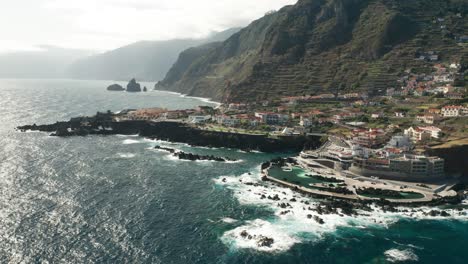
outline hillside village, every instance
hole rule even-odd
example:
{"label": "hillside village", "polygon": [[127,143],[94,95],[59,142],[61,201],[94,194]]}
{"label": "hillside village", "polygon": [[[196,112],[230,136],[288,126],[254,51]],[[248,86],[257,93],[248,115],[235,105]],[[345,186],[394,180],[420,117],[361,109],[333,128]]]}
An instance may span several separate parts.
{"label": "hillside village", "polygon": [[[399,164],[421,162],[425,164],[422,174],[430,178],[443,176],[444,161],[436,157],[425,157],[426,150],[431,147],[449,145],[463,145],[468,143],[468,92],[466,87],[459,85],[464,83],[464,70],[458,62],[442,63],[434,51],[419,55],[416,60],[425,60],[431,69],[431,73],[418,73],[413,69],[409,69],[397,80],[398,86],[388,88],[383,96],[370,96],[365,93],[322,93],[310,95],[281,97],[254,103],[226,103],[215,107],[200,107],[193,109],[171,111],[158,108],[123,111],[115,116],[116,121],[133,120],[147,120],[157,122],[182,122],[198,129],[221,132],[260,135],[274,138],[313,135],[328,137],[332,136],[346,142],[340,151],[324,148],[328,158],[345,162],[343,168],[360,168],[359,173],[363,174],[363,168],[380,171],[395,170],[389,166],[398,160]],[[400,175],[410,175],[416,172],[412,169],[403,169],[406,165],[401,165]]]}

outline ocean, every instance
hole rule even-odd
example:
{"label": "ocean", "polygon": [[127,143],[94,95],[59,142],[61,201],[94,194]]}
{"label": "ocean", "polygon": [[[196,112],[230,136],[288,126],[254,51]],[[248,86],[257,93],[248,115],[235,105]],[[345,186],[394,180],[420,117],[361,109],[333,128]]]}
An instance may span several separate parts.
{"label": "ocean", "polygon": [[[260,163],[276,157],[291,155],[287,153],[247,153],[234,149],[211,149],[142,138],[138,136],[97,136],[62,138],[51,137],[44,133],[35,132],[21,133],[14,128],[20,125],[53,123],[81,115],[92,115],[100,111],[147,107],[165,107],[171,109],[185,109],[200,105],[215,105],[209,101],[161,91],[142,93],[107,92],[105,88],[113,82],[105,81],[44,80],[0,80],[0,263],[312,263],[465,263],[468,258],[468,203],[458,207],[446,209],[453,215],[448,218],[426,216],[422,213],[411,214],[376,211],[359,216],[324,215],[322,225],[307,217],[311,212],[305,208],[305,201],[311,206],[321,204],[320,200],[304,197],[284,188],[261,182],[259,178]],[[156,144],[193,153],[234,158],[240,161],[231,163],[181,161],[173,158],[167,153],[154,150]],[[276,201],[261,199],[260,194],[271,195],[277,194],[291,204],[290,213],[283,214]],[[247,239],[240,235],[243,230],[256,237],[265,236],[275,239],[272,247],[260,247],[255,239]],[[423,208],[427,212],[433,208]],[[297,202],[290,201],[294,196]]]}

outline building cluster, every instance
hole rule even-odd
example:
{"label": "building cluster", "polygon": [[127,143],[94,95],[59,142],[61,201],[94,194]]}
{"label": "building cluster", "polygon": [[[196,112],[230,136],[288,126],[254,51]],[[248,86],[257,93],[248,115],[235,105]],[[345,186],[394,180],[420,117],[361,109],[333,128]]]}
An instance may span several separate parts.
{"label": "building cluster", "polygon": [[436,179],[444,177],[444,160],[437,157],[431,157],[423,155],[417,155],[412,152],[413,144],[412,139],[406,135],[397,135],[382,144],[385,144],[376,150],[365,146],[368,144],[363,144],[354,140],[349,141],[344,139],[333,139],[329,141],[317,150],[311,151],[305,151],[301,153],[301,157],[305,159],[313,159],[319,161],[324,159],[334,163],[333,168],[341,170],[346,170],[357,175],[379,177],[387,179],[402,180],[418,180],[422,181]]}
{"label": "building cluster", "polygon": [[130,110],[123,112],[120,113],[120,118],[126,120],[143,120],[147,121],[160,119],[159,118],[169,110],[162,108],[143,108],[145,109]]}
{"label": "building cluster", "polygon": [[363,147],[370,148],[376,148],[381,146],[386,142],[387,138],[385,131],[382,129],[354,129],[353,131],[352,140],[353,144]]}
{"label": "building cluster", "polygon": [[203,116],[204,112],[202,108],[191,109],[179,110],[170,110],[163,108],[145,108],[141,109],[131,109],[122,111],[116,116],[120,120],[128,120],[135,121],[139,120],[150,121],[180,120],[189,120],[198,119],[193,117]]}
{"label": "building cluster", "polygon": [[444,178],[444,160],[437,157],[428,157],[423,155],[403,154],[398,154],[391,157],[385,158],[367,158],[355,157],[352,166],[350,167],[350,171],[364,176],[374,176],[388,179],[407,180],[419,180],[423,181],[428,180]]}
{"label": "building cluster", "polygon": [[[399,88],[390,88],[386,90],[387,96],[405,96],[410,95],[417,96],[442,95],[449,99],[463,99],[463,89],[454,87],[453,84],[456,77],[459,73],[461,68],[460,64],[456,63],[452,63],[448,65],[440,63],[433,65],[433,72],[429,74],[422,73],[418,74],[411,73],[411,71],[407,70],[405,75],[398,79],[400,86]],[[421,60],[437,61],[439,56],[433,52],[429,52],[419,56]]]}
{"label": "building cluster", "polygon": [[460,105],[448,105],[440,108],[441,109],[436,109],[432,108],[427,110],[423,113],[416,116],[416,121],[423,123],[432,125],[437,123],[443,119],[443,118],[447,118],[460,117],[468,116],[468,107],[467,107]]}

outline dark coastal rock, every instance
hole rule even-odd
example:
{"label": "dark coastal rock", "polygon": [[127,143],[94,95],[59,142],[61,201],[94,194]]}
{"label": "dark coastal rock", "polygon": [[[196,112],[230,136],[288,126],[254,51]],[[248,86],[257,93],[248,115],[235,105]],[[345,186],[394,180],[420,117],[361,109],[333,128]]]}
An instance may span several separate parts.
{"label": "dark coastal rock", "polygon": [[334,177],[326,177],[318,175],[311,175],[307,174],[306,176],[312,177],[318,180],[331,183],[343,183],[344,181],[345,180],[338,179]]}
{"label": "dark coastal rock", "polygon": [[[406,198],[401,193],[397,191],[381,189],[373,188],[358,188],[360,189],[356,189],[356,193],[360,195],[368,195],[381,196],[385,196],[389,198],[389,199],[392,198],[397,199]],[[407,192],[411,194],[417,194],[414,192]]]}
{"label": "dark coastal rock", "polygon": [[273,197],[269,196],[268,195],[268,199],[276,201],[279,201],[280,199],[278,195],[279,194],[275,194]]}
{"label": "dark coastal rock", "polygon": [[147,92],[147,88],[146,85],[143,89],[143,92]]}
{"label": "dark coastal rock", "polygon": [[182,152],[178,152],[174,154],[180,159],[183,160],[188,160],[192,161],[203,160],[213,161],[222,162],[231,161],[230,159],[226,158],[216,157],[212,155],[207,155],[207,156],[189,153]]}
{"label": "dark coastal rock", "polygon": [[125,88],[118,84],[113,84],[107,87],[108,92],[109,91],[125,91]]}
{"label": "dark coastal rock", "polygon": [[127,84],[127,88],[126,91],[129,92],[142,92],[141,87],[139,83],[137,83],[135,79],[133,79]]}
{"label": "dark coastal rock", "polygon": [[257,245],[260,247],[271,247],[273,245],[274,241],[274,239],[272,238],[267,237],[263,236],[260,236],[260,237],[257,242]]}
{"label": "dark coastal rock", "polygon": [[182,151],[176,151],[175,149],[163,147],[159,146],[155,146],[155,149],[166,151],[171,153],[176,157],[182,160],[188,160],[193,161],[202,160],[215,161],[220,162],[233,161],[237,161],[234,159],[224,158],[220,157],[216,157],[212,155],[201,155],[189,153],[186,153]]}
{"label": "dark coastal rock", "polygon": [[265,162],[261,164],[261,170],[264,170],[270,167],[271,165],[271,163],[269,162]]}
{"label": "dark coastal rock", "polygon": [[[62,127],[69,128],[73,131],[62,136],[76,136],[73,130],[80,128],[87,130],[90,135],[113,135],[117,134],[130,135],[138,134],[144,137],[175,142],[185,143],[196,146],[222,147],[240,149],[255,149],[264,152],[275,152],[300,151],[306,142],[315,142],[318,146],[320,137],[311,136],[288,137],[276,139],[270,138],[264,135],[253,135],[201,130],[183,123],[173,122],[159,122],[155,123],[142,120],[116,121],[112,120],[113,116],[107,115],[106,119],[102,119],[101,116],[81,117],[77,117],[72,120],[53,124],[32,126],[32,125],[19,126],[18,129],[22,131],[33,130],[53,133]],[[106,127],[110,127],[113,129],[104,131],[94,130],[100,126]],[[92,130],[90,126],[93,126]]]}
{"label": "dark coastal rock", "polygon": [[170,148],[162,147],[158,145],[154,147],[156,148],[155,149],[166,151],[171,153],[175,153],[177,151],[174,149]]}
{"label": "dark coastal rock", "polygon": [[445,211],[442,211],[441,214],[442,217],[448,217],[451,215]]}
{"label": "dark coastal rock", "polygon": [[247,231],[245,230],[244,230],[240,233],[241,237],[243,237],[244,238],[248,236],[249,235]]}
{"label": "dark coastal rock", "polygon": [[323,219],[317,216],[314,216],[313,218],[317,223],[321,224],[321,225],[325,223]]}

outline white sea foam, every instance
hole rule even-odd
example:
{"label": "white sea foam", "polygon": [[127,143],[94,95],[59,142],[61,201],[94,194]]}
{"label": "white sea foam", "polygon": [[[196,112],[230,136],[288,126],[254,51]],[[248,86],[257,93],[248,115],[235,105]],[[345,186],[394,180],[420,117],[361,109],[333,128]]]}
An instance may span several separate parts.
{"label": "white sea foam", "polygon": [[139,135],[138,134],[130,135],[117,134],[116,136],[119,137],[138,137]]}
{"label": "white sea foam", "polygon": [[144,138],[143,141],[152,143],[156,143],[157,145],[161,145],[161,146],[165,145],[165,146],[169,145],[174,146],[185,146],[190,147],[190,145],[186,143],[174,142],[168,141],[157,139]]}
{"label": "white sea foam", "polygon": [[226,161],[223,163],[233,164],[237,163],[241,163],[245,161],[241,159],[233,161]]}
{"label": "white sea foam", "polygon": [[35,130],[26,130],[22,133],[43,133],[43,132]]}
{"label": "white sea foam", "polygon": [[417,255],[410,249],[403,250],[395,249],[391,249],[384,252],[385,256],[387,257],[387,261],[394,263],[394,262],[411,261],[418,261],[419,259]]}
{"label": "white sea foam", "polygon": [[249,153],[262,154],[263,152],[255,150],[246,151],[242,150],[237,150],[237,152],[242,153]]}
{"label": "white sea foam", "polygon": [[221,221],[227,223],[231,224],[237,222],[238,220],[232,218],[226,217],[224,218],[222,218]]}
{"label": "white sea foam", "polygon": [[416,249],[421,250],[425,248],[417,246],[416,246],[412,244],[405,244],[399,243],[395,241],[392,242],[399,246],[405,246]]}
{"label": "white sea foam", "polygon": [[169,154],[164,156],[164,159],[170,161],[183,161],[181,160],[177,157],[176,157],[169,153]]}
{"label": "white sea foam", "polygon": [[[432,217],[427,213],[434,209],[429,207],[420,208],[420,211],[414,212],[410,209],[402,207],[398,209],[407,209],[407,212],[385,212],[375,205],[372,212],[359,212],[360,216],[348,216],[340,213],[336,214],[317,214],[316,207],[320,204],[320,200],[315,200],[304,196],[289,189],[274,185],[268,182],[261,182],[259,172],[255,173],[247,173],[240,176],[223,176],[215,179],[216,184],[224,186],[233,191],[233,195],[240,203],[245,205],[262,206],[272,211],[275,217],[269,220],[256,219],[225,233],[222,241],[237,248],[254,248],[261,251],[281,251],[286,250],[293,245],[302,241],[315,241],[321,239],[323,235],[333,233],[339,227],[351,227],[364,229],[369,227],[380,228],[386,228],[403,218],[422,219],[448,219],[441,216]],[[274,245],[270,248],[258,247],[255,241],[248,241],[239,234],[244,230],[248,233],[270,237],[279,245]],[[450,219],[468,220],[468,212],[466,208],[462,213],[456,210],[444,210],[451,215]],[[267,197],[279,196],[280,201],[275,201]],[[280,208],[279,203],[289,204],[286,208]],[[323,220],[323,225],[317,222],[318,217]]]}
{"label": "white sea foam", "polygon": [[208,147],[202,146],[198,146],[188,145],[189,147],[199,149],[203,149],[214,150],[218,150],[223,148]]}
{"label": "white sea foam", "polygon": [[[286,227],[273,224],[264,220],[258,219],[253,221],[248,221],[246,225],[238,227],[225,233],[222,238],[225,243],[237,248],[247,248],[270,252],[278,252],[287,251],[290,247],[299,242],[297,238],[291,236]],[[272,238],[274,242],[271,246],[260,246],[259,243],[262,237]],[[243,237],[242,233],[243,231],[248,232]]]}
{"label": "white sea foam", "polygon": [[136,156],[135,154],[131,153],[118,153],[118,156],[122,158],[132,158]]}
{"label": "white sea foam", "polygon": [[127,139],[123,141],[123,144],[126,145],[132,144],[136,144],[140,143],[140,141],[131,139]]}

